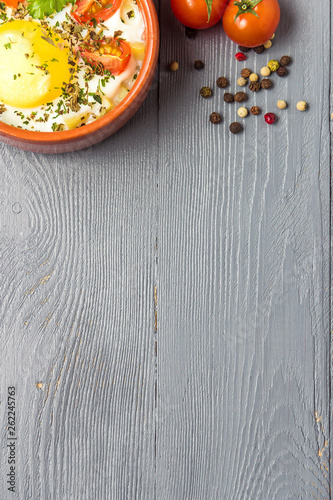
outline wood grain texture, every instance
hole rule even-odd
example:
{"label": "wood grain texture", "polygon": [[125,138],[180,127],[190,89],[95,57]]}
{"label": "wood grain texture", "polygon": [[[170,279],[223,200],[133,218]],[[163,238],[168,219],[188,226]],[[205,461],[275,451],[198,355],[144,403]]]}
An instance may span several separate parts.
{"label": "wood grain texture", "polygon": [[[308,10],[308,2],[281,0],[282,20],[269,59],[289,53],[293,59],[288,79],[273,78],[276,86],[269,92],[251,96],[251,103],[275,112],[277,99],[287,99],[289,106],[273,127],[267,127],[261,117],[247,117],[242,135],[230,136],[228,124],[236,119],[237,105],[225,106],[222,91],[215,86],[217,76],[229,76],[234,91],[239,70],[246,65],[256,71],[269,60],[267,55],[250,55],[245,65],[234,62],[235,45],[226,40],[219,25],[191,40],[184,37],[183,29],[172,16],[168,0],[160,0],[161,42],[160,70],[145,105],[124,129],[102,144],[77,153],[54,156],[27,153],[2,145],[0,160],[0,314],[1,341],[0,360],[0,498],[22,500],[166,500],[269,500],[330,498],[330,360],[330,168],[330,54],[331,46],[330,1],[324,0],[316,5],[316,17]],[[6,491],[6,392],[9,384],[17,387],[18,467],[17,495]],[[197,95],[204,84],[214,87],[214,98],[204,101]],[[223,123],[214,127],[208,120],[211,111],[222,112]],[[300,114],[294,106],[301,98],[311,103],[308,113]],[[204,59],[206,70],[197,73],[192,66],[194,59]],[[172,73],[167,70],[172,59],[180,62],[179,72]]]}
{"label": "wood grain texture", "polygon": [[1,281],[0,318],[2,343],[1,356],[1,400],[10,384],[17,387],[18,468],[16,496],[6,491],[5,476],[7,455],[5,446],[6,410],[2,399],[1,410],[1,499],[79,499],[152,498],[154,494],[155,433],[154,410],[155,370],[154,319],[154,283],[156,240],[155,204],[157,149],[157,91],[155,87],[139,113],[124,129],[102,144],[77,153],[54,156],[34,155],[1,145]]}
{"label": "wood grain texture", "polygon": [[[166,74],[161,82],[160,119],[158,294],[158,370],[157,499],[251,499],[329,498],[329,378],[330,154],[329,114],[330,48],[330,2],[319,2],[315,17],[309,12],[305,0],[294,3],[281,0],[282,20],[269,55],[250,55],[245,64],[235,62],[236,47],[222,36],[220,25],[190,41],[185,38],[182,29],[169,12],[167,1],[163,5],[161,69],[171,60],[180,61],[178,74]],[[251,97],[248,107],[256,103],[266,111],[276,111],[276,100],[287,99],[289,110],[278,112],[279,120],[273,127],[266,126],[262,117],[249,117],[244,120],[244,133],[231,137],[227,126],[236,119],[237,106],[224,104],[222,91],[215,86],[215,79],[222,75],[230,78],[232,91],[236,91],[237,74],[243,66],[258,71],[270,59],[284,55],[291,54],[293,61],[288,79],[273,78],[275,88]],[[223,123],[217,127],[209,124],[209,115],[213,110],[223,114]],[[203,101],[198,92],[203,85],[212,85],[214,97]],[[304,99],[310,103],[309,112],[302,114],[295,110],[296,102]],[[198,73],[192,67],[194,59],[204,59],[206,70]]]}

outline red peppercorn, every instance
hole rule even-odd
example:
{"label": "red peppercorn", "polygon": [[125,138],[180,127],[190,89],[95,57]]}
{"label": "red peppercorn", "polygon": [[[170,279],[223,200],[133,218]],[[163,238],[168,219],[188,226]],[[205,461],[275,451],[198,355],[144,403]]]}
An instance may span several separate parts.
{"label": "red peppercorn", "polygon": [[236,60],[240,61],[244,61],[248,58],[247,57],[244,53],[240,52],[236,53],[235,56]]}
{"label": "red peppercorn", "polygon": [[276,115],[273,113],[268,113],[264,115],[265,122],[268,124],[274,124],[274,123],[276,120]]}

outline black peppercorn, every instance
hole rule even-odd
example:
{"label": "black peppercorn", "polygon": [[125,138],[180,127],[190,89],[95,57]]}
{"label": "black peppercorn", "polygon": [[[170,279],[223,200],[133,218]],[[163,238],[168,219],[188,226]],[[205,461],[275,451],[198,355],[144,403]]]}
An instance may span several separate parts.
{"label": "black peppercorn", "polygon": [[219,113],[215,112],[213,112],[210,116],[210,122],[213,124],[219,124],[221,121],[221,117]]}
{"label": "black peppercorn", "polygon": [[259,115],[261,113],[261,109],[257,106],[252,106],[250,110],[251,114],[255,115]]}
{"label": "black peppercorn", "polygon": [[233,95],[229,93],[225,93],[224,96],[224,100],[226,103],[230,103],[234,101],[234,97]]}
{"label": "black peppercorn", "polygon": [[263,79],[261,82],[261,87],[264,89],[270,89],[272,85],[272,83],[270,79]]}
{"label": "black peppercorn", "polygon": [[236,122],[232,122],[234,123],[231,123],[229,128],[232,133],[235,134],[236,134],[242,131],[242,127],[240,123]]}
{"label": "black peppercorn", "polygon": [[279,77],[284,77],[288,75],[288,71],[286,67],[280,66],[276,72]]}
{"label": "black peppercorn", "polygon": [[196,60],[194,63],[194,68],[197,70],[202,70],[204,67],[204,62],[200,60]]}
{"label": "black peppercorn", "polygon": [[247,95],[243,92],[237,92],[234,97],[234,100],[239,103],[243,102],[247,100]]}
{"label": "black peppercorn", "polygon": [[239,44],[238,48],[240,51],[245,53],[250,51],[251,49],[250,47],[240,46]]}
{"label": "black peppercorn", "polygon": [[259,82],[251,82],[250,86],[249,84],[249,89],[254,92],[258,92],[261,88],[261,86]]}
{"label": "black peppercorn", "polygon": [[219,77],[216,82],[217,86],[220,88],[225,88],[228,84],[228,82],[226,78],[224,77]]}
{"label": "black peppercorn", "polygon": [[286,56],[282,56],[280,60],[280,65],[282,66],[286,66],[290,65],[291,61],[290,57],[285,55]]}
{"label": "black peppercorn", "polygon": [[265,49],[263,45],[259,45],[261,46],[254,47],[253,50],[258,54],[259,54],[263,53]]}
{"label": "black peppercorn", "polygon": [[185,34],[187,38],[192,39],[196,38],[197,34],[198,34],[198,30],[189,27],[185,27]]}
{"label": "black peppercorn", "polygon": [[248,78],[252,72],[252,71],[247,68],[243,68],[245,69],[242,69],[241,74],[242,77],[244,78]]}
{"label": "black peppercorn", "polygon": [[209,87],[202,87],[200,91],[200,93],[201,97],[205,98],[209,98],[212,97],[213,93],[211,88]]}

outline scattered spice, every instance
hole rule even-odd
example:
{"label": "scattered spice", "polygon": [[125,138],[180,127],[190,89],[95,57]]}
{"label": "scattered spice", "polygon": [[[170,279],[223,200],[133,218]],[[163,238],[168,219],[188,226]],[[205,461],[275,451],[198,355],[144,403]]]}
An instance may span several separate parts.
{"label": "scattered spice", "polygon": [[198,33],[198,30],[189,27],[185,27],[185,34],[187,38],[191,39],[195,39]]}
{"label": "scattered spice", "polygon": [[247,95],[243,92],[237,92],[234,97],[234,100],[239,103],[243,102],[247,100]]}
{"label": "scattered spice", "polygon": [[257,52],[255,53],[259,54],[263,53],[265,49],[263,45],[261,45],[253,48],[254,52]]}
{"label": "scattered spice", "polygon": [[213,112],[210,116],[210,122],[213,124],[219,124],[221,121],[221,117],[219,113],[215,112]]}
{"label": "scattered spice", "polygon": [[260,72],[262,76],[266,77],[270,76],[271,72],[270,68],[267,66],[265,66],[261,68]]}
{"label": "scattered spice", "polygon": [[234,96],[230,93],[225,93],[224,96],[224,101],[227,103],[232,103],[234,100]]}
{"label": "scattered spice", "polygon": [[299,101],[296,106],[296,108],[300,111],[305,111],[307,108],[307,103],[304,101]]}
{"label": "scattered spice", "polygon": [[240,61],[244,61],[248,58],[247,57],[244,53],[240,52],[236,53],[235,56],[236,60]]}
{"label": "scattered spice", "polygon": [[286,67],[280,66],[277,71],[278,72],[276,72],[279,77],[284,77],[288,75],[288,71]]}
{"label": "scattered spice", "polygon": [[270,60],[272,61],[269,61],[268,65],[269,69],[273,72],[277,71],[280,65],[279,62],[275,60]]}
{"label": "scattered spice", "polygon": [[282,100],[278,100],[277,103],[277,107],[280,109],[284,109],[288,106],[287,105],[286,101]]}
{"label": "scattered spice", "polygon": [[244,78],[249,78],[252,72],[248,68],[244,68],[243,70],[242,68],[241,75]]}
{"label": "scattered spice", "polygon": [[250,47],[240,46],[239,44],[238,48],[240,51],[245,53],[250,51],[251,49]]}
{"label": "scattered spice", "polygon": [[251,82],[249,86],[249,89],[254,92],[258,92],[261,88],[261,86],[259,82]]}
{"label": "scattered spice", "polygon": [[170,70],[174,72],[178,70],[179,68],[179,63],[176,61],[174,61],[170,63],[169,68]]}
{"label": "scattered spice", "polygon": [[229,128],[230,130],[233,134],[237,134],[242,131],[242,127],[240,123],[238,122],[235,122],[231,123]]}
{"label": "scattered spice", "polygon": [[280,61],[280,65],[282,66],[286,66],[290,65],[291,61],[290,57],[287,55],[285,55],[281,57]]}
{"label": "scattered spice", "polygon": [[257,82],[259,80],[259,76],[255,73],[252,73],[249,78],[251,82]]}
{"label": "scattered spice", "polygon": [[264,44],[264,48],[267,49],[271,48],[272,47],[272,43],[271,40],[269,40],[265,43]]}
{"label": "scattered spice", "polygon": [[227,87],[228,83],[228,80],[224,77],[223,76],[218,78],[216,83],[219,88],[223,88]]}
{"label": "scattered spice", "polygon": [[259,115],[261,113],[261,109],[257,106],[252,106],[250,110],[251,114],[255,115]]}
{"label": "scattered spice", "polygon": [[248,111],[247,108],[243,107],[240,107],[237,112],[238,116],[242,118],[246,117],[248,115]]}
{"label": "scattered spice", "polygon": [[194,68],[197,70],[202,70],[204,67],[205,66],[203,61],[201,60],[196,60],[194,63]]}
{"label": "scattered spice", "polygon": [[264,115],[265,122],[270,125],[275,123],[276,119],[276,115],[273,113],[268,113]]}
{"label": "scattered spice", "polygon": [[213,93],[211,88],[209,87],[202,87],[200,91],[200,93],[201,97],[205,98],[209,98],[212,97]]}
{"label": "scattered spice", "polygon": [[0,114],[4,113],[7,109],[3,103],[0,103]]}
{"label": "scattered spice", "polygon": [[247,83],[247,79],[242,77],[238,78],[237,82],[238,86],[241,86],[242,87],[246,85]]}
{"label": "scattered spice", "polygon": [[272,83],[270,79],[263,79],[261,82],[261,87],[264,89],[270,89],[272,87]]}

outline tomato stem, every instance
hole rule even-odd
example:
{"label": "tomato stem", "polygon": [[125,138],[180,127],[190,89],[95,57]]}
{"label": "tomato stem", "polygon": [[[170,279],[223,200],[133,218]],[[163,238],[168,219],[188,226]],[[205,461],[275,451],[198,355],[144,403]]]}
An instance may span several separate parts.
{"label": "tomato stem", "polygon": [[263,0],[242,0],[240,1],[236,1],[235,0],[234,5],[238,7],[238,11],[234,20],[235,22],[240,15],[249,13],[259,18],[259,17],[255,10],[253,9]]}
{"label": "tomato stem", "polygon": [[212,5],[213,0],[205,0],[205,1],[207,8],[208,15],[208,19],[207,23],[209,23],[211,15]]}

